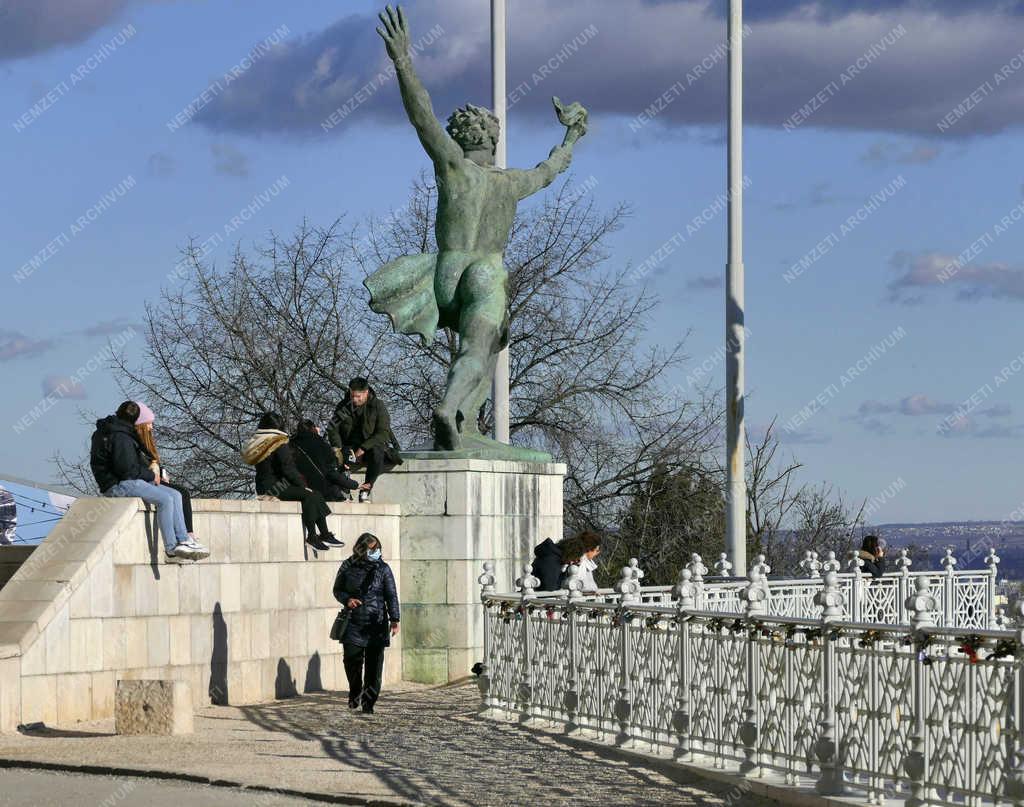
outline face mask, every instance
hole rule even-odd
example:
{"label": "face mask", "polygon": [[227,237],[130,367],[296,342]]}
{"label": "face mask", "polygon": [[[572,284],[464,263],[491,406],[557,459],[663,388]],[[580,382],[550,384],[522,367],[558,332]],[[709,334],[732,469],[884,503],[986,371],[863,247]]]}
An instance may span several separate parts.
{"label": "face mask", "polygon": [[367,555],[368,559],[373,561],[377,561],[381,559],[382,555],[380,548],[370,551]]}

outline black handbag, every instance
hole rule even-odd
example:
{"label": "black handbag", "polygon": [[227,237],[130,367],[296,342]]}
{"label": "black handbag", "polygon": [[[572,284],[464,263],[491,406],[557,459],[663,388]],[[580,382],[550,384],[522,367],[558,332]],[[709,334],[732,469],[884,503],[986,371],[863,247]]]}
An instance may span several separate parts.
{"label": "black handbag", "polygon": [[[348,608],[343,606],[337,614],[329,634],[331,640],[341,642],[351,616],[351,612]],[[372,568],[364,575],[364,579],[357,599],[363,602],[376,574],[376,568]]]}

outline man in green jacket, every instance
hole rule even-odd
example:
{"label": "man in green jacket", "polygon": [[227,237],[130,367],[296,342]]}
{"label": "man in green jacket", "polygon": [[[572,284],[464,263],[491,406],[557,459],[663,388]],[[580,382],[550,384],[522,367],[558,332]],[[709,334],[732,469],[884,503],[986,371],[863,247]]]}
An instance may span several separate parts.
{"label": "man in green jacket", "polygon": [[366,481],[360,486],[359,502],[369,502],[373,486],[380,474],[402,462],[399,452],[400,447],[391,428],[389,414],[385,405],[377,396],[365,378],[357,377],[350,381],[347,395],[337,406],[328,429],[329,441],[334,448],[340,450],[340,462],[352,469],[366,467]]}

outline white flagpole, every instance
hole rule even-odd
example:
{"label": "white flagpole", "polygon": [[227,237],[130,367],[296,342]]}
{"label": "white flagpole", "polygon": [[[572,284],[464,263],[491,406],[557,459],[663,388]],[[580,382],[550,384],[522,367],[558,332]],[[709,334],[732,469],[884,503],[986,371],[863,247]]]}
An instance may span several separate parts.
{"label": "white flagpole", "polygon": [[727,474],[728,499],[727,506],[726,550],[733,565],[733,574],[746,576],[746,508],[744,390],[744,286],[742,202],[743,179],[742,156],[742,0],[730,0],[728,31],[729,53],[728,183],[729,187],[728,222],[728,261],[726,269],[726,344]]}
{"label": "white flagpole", "polygon": [[[491,0],[492,93],[492,109],[499,121],[500,133],[495,154],[495,167],[507,168],[506,146],[507,141],[506,86],[506,0]],[[510,441],[509,356],[507,347],[498,355],[492,387],[492,395],[494,415],[494,439],[505,444]]]}

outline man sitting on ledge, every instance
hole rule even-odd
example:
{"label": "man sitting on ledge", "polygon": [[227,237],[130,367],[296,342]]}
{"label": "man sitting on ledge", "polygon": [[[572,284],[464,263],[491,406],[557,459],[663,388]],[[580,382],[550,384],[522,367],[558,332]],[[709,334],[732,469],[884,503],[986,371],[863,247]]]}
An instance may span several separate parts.
{"label": "man sitting on ledge", "polygon": [[183,515],[181,495],[174,489],[162,485],[150,466],[154,460],[139,440],[134,426],[141,410],[135,401],[124,401],[115,414],[98,420],[91,442],[90,463],[97,485],[104,497],[138,497],[148,504],[155,505],[158,528],[165,544],[166,555],[169,560],[198,560],[209,556],[209,550],[188,535]]}
{"label": "man sitting on ledge", "polygon": [[402,462],[399,452],[400,447],[391,428],[389,413],[386,406],[377,396],[365,378],[355,377],[349,383],[348,395],[337,405],[328,430],[331,445],[341,453],[340,462],[349,469],[366,466],[366,480],[360,487],[358,502],[369,501],[372,489],[378,477],[386,470]]}

